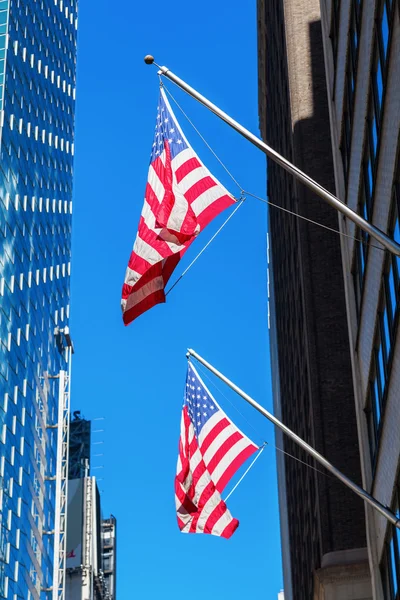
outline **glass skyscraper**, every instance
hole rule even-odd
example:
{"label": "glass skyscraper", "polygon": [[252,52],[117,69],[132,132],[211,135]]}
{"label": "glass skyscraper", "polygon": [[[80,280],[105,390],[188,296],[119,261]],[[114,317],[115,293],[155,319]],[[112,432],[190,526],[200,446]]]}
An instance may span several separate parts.
{"label": "glass skyscraper", "polygon": [[68,327],[69,309],[73,165],[77,18],[77,0],[0,0],[0,350],[0,598],[28,600],[52,599],[54,557],[55,503],[59,372],[68,370],[68,355],[63,336],[57,333]]}

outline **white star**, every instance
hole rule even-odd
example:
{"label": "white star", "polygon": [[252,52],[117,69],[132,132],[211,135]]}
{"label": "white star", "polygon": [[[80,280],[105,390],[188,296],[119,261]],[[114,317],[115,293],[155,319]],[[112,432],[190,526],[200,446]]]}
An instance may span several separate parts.
{"label": "white star", "polygon": [[169,119],[167,117],[164,121],[164,123],[168,123]]}
{"label": "white star", "polygon": [[207,405],[205,404],[203,404],[203,408],[207,408]]}
{"label": "white star", "polygon": [[170,133],[174,133],[175,131],[174,127],[173,129],[172,127],[170,130]]}
{"label": "white star", "polygon": [[197,416],[200,417],[201,415],[200,411],[199,413],[198,411]]}
{"label": "white star", "polygon": [[197,399],[200,399],[202,397],[199,395],[197,395]]}
{"label": "white star", "polygon": [[207,400],[207,396],[203,396],[203,400]]}
{"label": "white star", "polygon": [[182,140],[178,139],[177,142],[178,144],[182,144]]}
{"label": "white star", "polygon": [[198,422],[197,425],[200,426],[201,426],[201,422]]}
{"label": "white star", "polygon": [[205,411],[203,414],[206,418],[207,414]]}
{"label": "white star", "polygon": [[173,141],[171,137],[169,140],[168,138],[168,142],[171,143],[173,143],[171,142]]}
{"label": "white star", "polygon": [[213,404],[212,406],[211,404],[210,409],[213,410],[214,408]]}
{"label": "white star", "polygon": [[200,403],[197,403],[196,407],[197,405],[198,409],[200,407]]}

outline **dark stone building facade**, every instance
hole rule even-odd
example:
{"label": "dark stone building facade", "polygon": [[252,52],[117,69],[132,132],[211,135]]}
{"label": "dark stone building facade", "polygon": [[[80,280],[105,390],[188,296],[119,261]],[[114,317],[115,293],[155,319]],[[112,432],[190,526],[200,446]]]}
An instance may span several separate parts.
{"label": "dark stone building facade", "polygon": [[[278,383],[274,390],[276,410],[284,422],[354,481],[361,483],[357,428],[352,379],[340,242],[338,234],[274,208],[269,208],[271,264],[273,293],[272,338],[273,376]],[[335,189],[319,4],[318,0],[258,0],[259,115],[262,139],[331,192]],[[285,487],[285,495],[280,494],[285,592],[285,600],[309,600],[318,596],[316,578],[322,568],[351,563],[367,564],[363,502],[339,482],[287,456],[278,470],[279,485]],[[338,230],[338,213],[277,165],[268,159],[268,198],[272,202],[332,229]],[[290,440],[283,439],[284,450],[312,466],[318,466]]]}

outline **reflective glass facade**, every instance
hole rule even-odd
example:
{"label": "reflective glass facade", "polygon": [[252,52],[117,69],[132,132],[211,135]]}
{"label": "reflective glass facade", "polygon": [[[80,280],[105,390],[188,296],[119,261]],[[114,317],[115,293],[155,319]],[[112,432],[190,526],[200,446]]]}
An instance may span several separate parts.
{"label": "reflective glass facade", "polygon": [[53,576],[53,537],[50,533],[54,526],[57,429],[52,427],[58,419],[58,372],[68,369],[66,352],[54,330],[68,326],[69,308],[75,86],[77,7],[77,0],[0,0],[0,153],[0,488],[0,597],[15,600],[50,599]]}

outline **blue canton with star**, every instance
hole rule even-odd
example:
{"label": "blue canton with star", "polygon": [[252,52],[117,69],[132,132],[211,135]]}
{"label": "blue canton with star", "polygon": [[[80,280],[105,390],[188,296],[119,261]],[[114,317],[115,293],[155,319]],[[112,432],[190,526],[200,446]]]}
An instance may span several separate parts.
{"label": "blue canton with star", "polygon": [[152,163],[157,157],[161,155],[164,149],[164,140],[167,139],[169,143],[171,155],[171,161],[180,152],[188,147],[181,134],[174,118],[165,101],[162,91],[160,91],[159,103],[157,113],[157,120],[155,129],[155,133],[150,162]]}
{"label": "blue canton with star", "polygon": [[219,409],[210,395],[194,371],[190,363],[188,363],[188,368],[185,395],[185,405],[186,405],[197,436],[198,437],[202,428],[212,415],[216,413]]}

